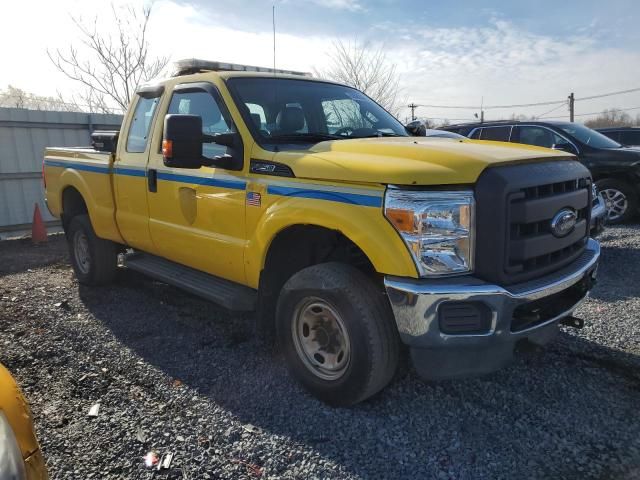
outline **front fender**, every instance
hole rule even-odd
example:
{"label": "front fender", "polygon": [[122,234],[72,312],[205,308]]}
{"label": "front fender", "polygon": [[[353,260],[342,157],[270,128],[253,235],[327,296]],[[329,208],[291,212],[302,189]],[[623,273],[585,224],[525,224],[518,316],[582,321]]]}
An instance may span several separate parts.
{"label": "front fender", "polygon": [[257,289],[261,272],[264,267],[269,249],[279,232],[296,225],[311,225],[341,232],[363,251],[377,271],[382,274],[395,275],[405,277],[417,277],[416,267],[404,242],[385,218],[380,207],[373,207],[334,202],[322,199],[291,197],[280,197],[264,211],[262,216],[258,219],[246,249],[245,262],[248,284]]}

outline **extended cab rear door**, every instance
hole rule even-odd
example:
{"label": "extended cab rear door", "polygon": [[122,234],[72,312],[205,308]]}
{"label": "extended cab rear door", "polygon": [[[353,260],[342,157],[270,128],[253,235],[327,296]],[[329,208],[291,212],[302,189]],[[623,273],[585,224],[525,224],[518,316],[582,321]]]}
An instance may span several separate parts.
{"label": "extended cab rear door", "polygon": [[149,211],[147,201],[148,182],[147,167],[149,155],[151,133],[163,91],[162,87],[140,91],[135,95],[123,128],[124,135],[119,141],[118,149],[114,165],[114,182],[116,202],[116,220],[122,236],[129,246],[148,252],[154,252],[149,229]]}
{"label": "extended cab rear door", "polygon": [[[171,92],[168,86],[155,131],[149,158],[148,175],[153,175],[158,180],[147,191],[151,237],[159,255],[176,262],[217,276],[241,283],[245,281],[243,253],[246,242],[245,214],[246,178],[241,170],[231,170],[204,166],[196,169],[172,168],[164,165],[161,147],[165,114],[186,114],[197,115],[202,118],[203,133],[211,135],[236,131],[233,120],[216,86],[208,82],[177,84]],[[203,146],[203,156],[210,158],[226,154],[226,147],[206,142]]]}

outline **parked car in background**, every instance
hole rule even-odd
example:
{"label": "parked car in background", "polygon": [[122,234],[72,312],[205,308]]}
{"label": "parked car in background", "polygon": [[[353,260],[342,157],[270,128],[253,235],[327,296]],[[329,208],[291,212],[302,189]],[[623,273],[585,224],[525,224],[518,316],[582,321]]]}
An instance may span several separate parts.
{"label": "parked car in background", "polygon": [[47,480],[48,476],[45,464],[34,430],[32,418],[28,405],[17,384],[8,371],[0,363],[0,480]]}
{"label": "parked car in background", "polygon": [[638,213],[640,190],[640,150],[626,147],[606,136],[581,124],[561,121],[535,122],[502,121],[496,122],[474,123],[446,126],[441,129],[464,135],[472,139],[522,143],[566,151],[575,154],[584,165],[588,167],[604,199],[607,212],[607,223],[620,223],[628,220]]}
{"label": "parked car in background", "polygon": [[640,127],[613,127],[609,128],[605,128],[597,129],[597,131],[619,143],[625,146],[640,146]]}

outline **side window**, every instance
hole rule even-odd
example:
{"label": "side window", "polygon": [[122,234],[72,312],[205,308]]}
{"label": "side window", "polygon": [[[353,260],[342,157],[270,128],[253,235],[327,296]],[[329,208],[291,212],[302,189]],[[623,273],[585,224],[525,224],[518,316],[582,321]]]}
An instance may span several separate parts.
{"label": "side window", "polygon": [[160,97],[152,98],[147,98],[139,97],[135,109],[133,118],[129,127],[127,138],[126,151],[132,153],[141,153],[145,151],[148,140],[148,136],[155,110]]}
{"label": "side window", "polygon": [[543,147],[550,148],[557,144],[567,143],[563,138],[548,129],[536,126],[521,126],[519,129],[519,143]]}
{"label": "side window", "polygon": [[502,127],[489,127],[483,128],[480,138],[482,140],[487,140],[507,142],[509,141],[511,130],[511,126],[506,126]]}
{"label": "side window", "polygon": [[635,146],[640,145],[640,131],[626,131],[621,134],[621,143],[625,145],[633,145]]}
{"label": "side window", "polygon": [[[221,133],[226,133],[232,130],[222,115],[220,108],[216,100],[210,93],[202,91],[192,91],[182,92],[178,91],[173,94],[167,113],[170,114],[184,114],[197,115],[202,118],[202,133],[210,135]],[[210,158],[220,156],[226,153],[226,147],[210,143],[203,143],[203,156]]]}
{"label": "side window", "polygon": [[472,134],[469,138],[474,139],[480,139],[480,137],[481,131],[484,129],[478,128],[474,130]]}
{"label": "side window", "polygon": [[361,115],[359,104],[355,101],[351,99],[335,99],[322,101],[322,106],[326,122],[328,133],[332,134],[341,129],[346,128],[350,129],[371,128],[377,119],[371,115]]}

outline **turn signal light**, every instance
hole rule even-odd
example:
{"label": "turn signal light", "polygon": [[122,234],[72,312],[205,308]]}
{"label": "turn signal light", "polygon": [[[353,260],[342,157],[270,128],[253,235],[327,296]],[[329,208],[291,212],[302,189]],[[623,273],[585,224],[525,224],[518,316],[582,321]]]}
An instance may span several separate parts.
{"label": "turn signal light", "polygon": [[412,232],[415,230],[414,225],[414,212],[409,210],[400,209],[394,208],[386,208],[386,216],[389,220],[395,227],[398,231],[405,232]]}
{"label": "turn signal light", "polygon": [[164,139],[162,143],[162,153],[164,158],[171,158],[173,154],[172,149],[173,151],[173,145],[171,140],[168,140]]}

